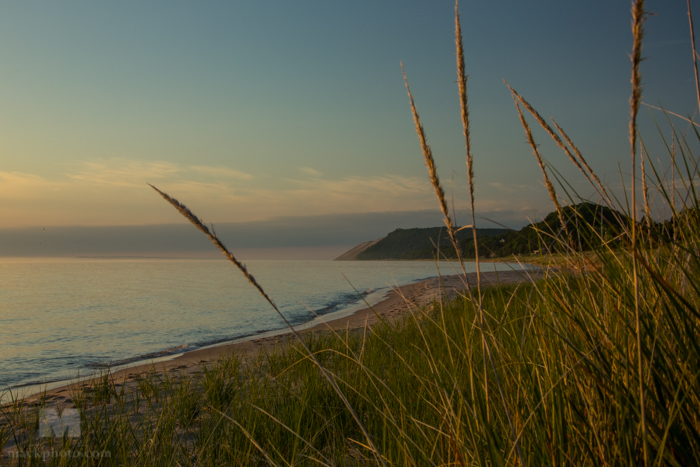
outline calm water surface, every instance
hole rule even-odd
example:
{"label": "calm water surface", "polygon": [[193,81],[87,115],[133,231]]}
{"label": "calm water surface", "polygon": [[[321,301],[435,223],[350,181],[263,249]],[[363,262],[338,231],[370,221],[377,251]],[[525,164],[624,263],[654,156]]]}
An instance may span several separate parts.
{"label": "calm water surface", "polygon": [[[102,259],[0,259],[0,389],[68,379],[93,372],[105,367],[184,351],[284,327],[283,321],[236,269],[224,260]],[[314,318],[314,312],[320,316],[363,306],[353,286],[373,304],[382,299],[391,286],[406,284],[439,275],[434,262],[248,261],[248,267],[292,324],[301,324]],[[440,266],[444,274],[456,273],[449,264]],[[499,270],[509,270],[515,266],[498,264]],[[487,264],[485,270],[493,270],[495,265]]]}

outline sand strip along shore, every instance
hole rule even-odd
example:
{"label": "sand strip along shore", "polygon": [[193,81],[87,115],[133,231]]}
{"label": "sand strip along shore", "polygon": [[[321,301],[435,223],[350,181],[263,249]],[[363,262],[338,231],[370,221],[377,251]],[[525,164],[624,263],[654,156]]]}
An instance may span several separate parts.
{"label": "sand strip along shore", "polygon": [[[392,322],[409,311],[415,311],[446,297],[453,297],[467,289],[463,275],[451,275],[402,286],[390,291],[385,299],[370,308],[362,309],[350,315],[334,319],[332,315],[322,316],[328,320],[299,331],[302,335],[310,332],[351,331],[371,326],[380,318]],[[202,365],[214,363],[218,358],[232,353],[242,356],[244,360],[257,357],[261,351],[270,352],[276,346],[283,345],[295,339],[288,329],[282,329],[275,335],[245,338],[240,340],[191,351],[159,361],[139,362],[111,371],[110,376],[118,387],[125,385],[127,392],[137,388],[137,376],[150,372],[200,372]],[[72,394],[90,386],[91,377],[66,384],[58,383],[58,387],[42,390],[45,394],[26,395],[24,402],[31,406],[38,405],[40,397],[44,395],[47,405],[58,404],[64,407],[72,407]],[[487,272],[481,274],[482,287],[530,282],[542,278],[544,274],[540,268],[530,270]],[[467,278],[473,289],[476,285],[476,273],[470,273]],[[23,396],[20,390],[18,396]]]}

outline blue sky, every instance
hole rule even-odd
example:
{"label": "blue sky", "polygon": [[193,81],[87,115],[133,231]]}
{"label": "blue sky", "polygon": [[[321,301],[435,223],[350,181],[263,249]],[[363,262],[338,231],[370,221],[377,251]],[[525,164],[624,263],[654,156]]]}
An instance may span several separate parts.
{"label": "blue sky", "polygon": [[[383,235],[370,213],[384,213],[399,227],[440,225],[416,137],[399,64],[402,60],[447,192],[454,182],[455,205],[464,220],[467,202],[463,140],[458,108],[454,51],[454,4],[449,1],[370,1],[338,2],[304,1],[47,3],[21,2],[0,4],[0,204],[1,229],[89,226],[173,224],[184,221],[145,184],[149,181],[184,202],[207,221],[268,228],[281,218],[320,227],[341,215],[358,219],[358,242]],[[612,186],[620,188],[620,168],[629,171],[628,112],[631,43],[629,2],[591,1],[498,1],[461,3],[477,188],[477,213],[518,228],[536,213],[545,214],[552,209],[503,79],[508,81],[545,116],[552,116],[566,129],[596,172]],[[644,100],[687,116],[697,111],[685,1],[651,1],[643,66]],[[585,197],[593,193],[543,132],[535,131],[543,153]],[[640,128],[655,161],[668,163],[652,119],[644,108]]]}

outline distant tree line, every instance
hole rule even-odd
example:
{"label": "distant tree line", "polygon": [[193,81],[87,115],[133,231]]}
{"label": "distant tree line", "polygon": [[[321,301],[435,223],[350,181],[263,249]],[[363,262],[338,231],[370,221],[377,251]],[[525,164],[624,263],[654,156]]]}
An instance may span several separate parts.
{"label": "distant tree line", "polygon": [[[586,202],[562,208],[561,217],[565,220],[563,225],[558,211],[550,212],[542,221],[527,225],[520,230],[498,229],[477,229],[479,256],[487,258],[498,258],[516,255],[528,255],[542,252],[554,253],[573,248],[579,251],[591,250],[605,244],[614,248],[619,247],[621,243],[621,234],[631,221],[625,214],[602,205]],[[444,227],[431,228],[397,229],[375,244],[358,255],[357,260],[414,259],[435,259],[438,254],[443,258],[456,258],[455,251]],[[474,240],[471,229],[464,229],[456,232],[462,257],[468,259],[475,258]],[[669,231],[667,224],[652,224],[654,231]],[[644,228],[645,223],[640,221],[640,229]]]}
{"label": "distant tree line", "polygon": [[[572,249],[579,251],[587,251],[605,244],[614,248],[620,245],[620,235],[630,223],[630,219],[623,213],[595,203],[585,202],[561,208],[561,219],[557,211],[550,212],[542,221],[528,225],[520,230],[478,240],[479,257],[502,257],[535,254],[541,252],[554,253]],[[466,239],[460,244],[464,258],[475,258],[475,253],[473,239]],[[564,218],[564,224],[560,221]]]}
{"label": "distant tree line", "polygon": [[[586,251],[603,246],[617,248],[624,245],[622,232],[631,227],[631,219],[624,213],[595,203],[584,202],[561,208],[561,218],[557,211],[550,212],[542,221],[530,224],[519,230],[499,229],[477,229],[479,256],[483,258],[496,258],[543,253],[554,253],[571,250]],[[358,255],[357,260],[384,260],[397,259],[402,260],[435,259],[439,253],[441,258],[455,259],[457,255],[444,227],[397,229]],[[644,219],[638,221],[638,229],[647,246],[672,238],[682,223],[687,223],[690,216],[700,220],[698,209],[686,209],[675,216],[663,222],[655,222]],[[476,258],[472,230],[468,228],[456,232],[462,257],[466,259]]]}

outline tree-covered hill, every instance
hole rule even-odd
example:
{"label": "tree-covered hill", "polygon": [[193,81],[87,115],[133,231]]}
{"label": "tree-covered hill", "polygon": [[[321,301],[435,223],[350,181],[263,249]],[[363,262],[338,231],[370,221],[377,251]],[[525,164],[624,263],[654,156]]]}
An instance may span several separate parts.
{"label": "tree-covered hill", "polygon": [[[616,246],[624,225],[629,225],[630,219],[623,213],[598,204],[585,202],[564,207],[561,212],[567,227],[563,228],[559,214],[555,210],[547,215],[542,221],[528,225],[518,231],[501,228],[477,229],[480,258],[494,258],[543,252],[557,252],[563,250],[565,244],[581,251],[589,250],[603,242]],[[440,256],[444,258],[455,258],[456,254],[444,227],[397,229],[381,239],[359,245],[337,259],[342,260],[392,260],[435,259],[439,248]],[[474,258],[475,254],[472,230],[468,228],[457,232],[457,237],[463,257],[467,259]]]}
{"label": "tree-covered hill", "polygon": [[[357,260],[417,259],[431,259],[435,257],[435,245],[439,245],[441,251],[454,257],[454,250],[444,227],[429,228],[397,229],[361,252],[356,256]],[[507,232],[507,229],[476,229],[479,236],[488,236],[501,234]],[[472,236],[472,229],[465,229],[457,233],[458,241],[462,240]]]}
{"label": "tree-covered hill", "polygon": [[[538,252],[557,252],[563,250],[565,245],[572,246],[580,251],[589,250],[605,242],[616,246],[624,225],[629,225],[630,220],[625,214],[594,203],[585,202],[562,208],[562,216],[565,222],[566,228],[562,228],[562,223],[558,213],[554,211],[547,215],[543,221],[528,225],[521,230],[481,239],[478,243],[480,257],[501,257],[525,254],[534,254]],[[470,238],[465,238],[460,244],[464,258],[475,258],[474,241]]]}

